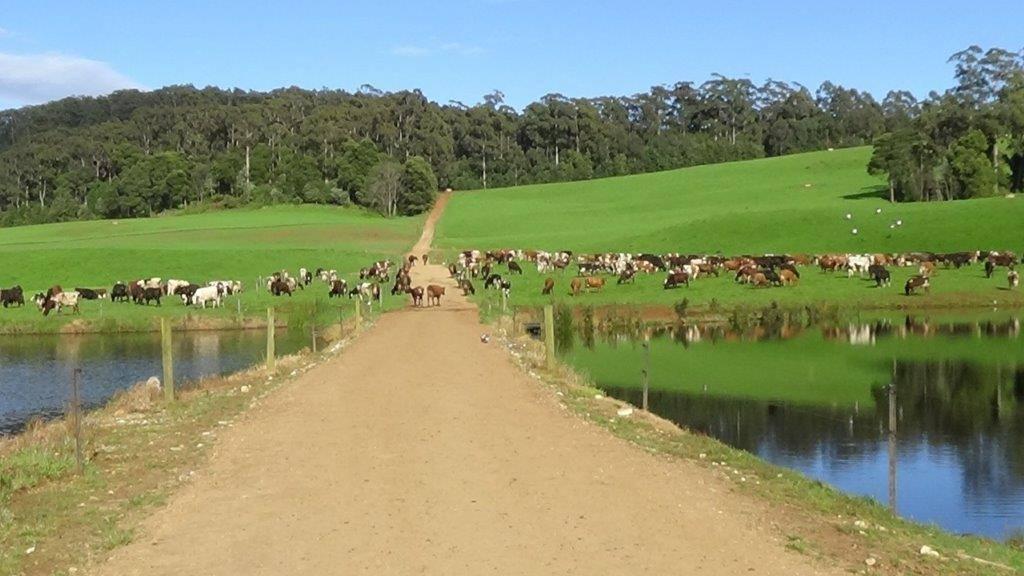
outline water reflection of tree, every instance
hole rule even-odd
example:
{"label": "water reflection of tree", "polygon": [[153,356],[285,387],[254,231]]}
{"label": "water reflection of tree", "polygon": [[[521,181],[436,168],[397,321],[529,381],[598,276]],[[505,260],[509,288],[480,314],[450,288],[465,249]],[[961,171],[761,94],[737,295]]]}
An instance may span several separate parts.
{"label": "water reflection of tree", "polygon": [[[965,496],[979,502],[991,503],[994,496],[1024,489],[1024,368],[1016,365],[981,366],[957,361],[915,362],[895,362],[900,452],[926,450],[954,455],[964,476]],[[780,400],[774,402],[699,394],[658,391],[650,392],[650,405],[655,412],[697,432],[711,435],[733,446],[759,454],[774,455],[789,459],[822,460],[833,470],[855,466],[866,459],[880,457],[887,431],[888,396],[885,382],[875,383],[871,389],[876,408],[792,405]],[[635,389],[612,389],[606,392],[637,404],[641,393]]]}

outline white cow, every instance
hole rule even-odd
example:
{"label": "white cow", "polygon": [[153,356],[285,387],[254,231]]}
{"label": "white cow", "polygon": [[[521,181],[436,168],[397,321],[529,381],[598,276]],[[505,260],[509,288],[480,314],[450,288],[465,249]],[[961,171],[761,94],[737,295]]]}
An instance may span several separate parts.
{"label": "white cow", "polygon": [[192,298],[192,305],[201,305],[205,310],[207,302],[210,302],[214,308],[222,306],[223,290],[223,284],[216,286],[208,286],[197,289]]}

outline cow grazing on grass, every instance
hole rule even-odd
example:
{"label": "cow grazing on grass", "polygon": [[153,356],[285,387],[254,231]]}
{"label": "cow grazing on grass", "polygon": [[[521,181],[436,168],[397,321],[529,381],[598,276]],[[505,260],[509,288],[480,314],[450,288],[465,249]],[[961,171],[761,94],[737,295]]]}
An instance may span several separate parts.
{"label": "cow grazing on grass", "polygon": [[619,275],[617,280],[617,284],[621,285],[627,283],[634,283],[636,271],[632,268],[628,268]]}
{"label": "cow grazing on grass", "polygon": [[1011,289],[1016,289],[1019,285],[1019,276],[1018,272],[1014,270],[1010,270],[1007,275],[1009,287]]}
{"label": "cow grazing on grass", "polygon": [[286,295],[292,297],[293,289],[288,281],[279,279],[275,279],[271,280],[269,288],[272,295],[277,296]]}
{"label": "cow grazing on grass", "polygon": [[496,274],[492,274],[485,277],[484,284],[483,283],[484,289],[492,288],[492,287],[496,288],[502,279],[500,275]]}
{"label": "cow grazing on grass", "polygon": [[570,296],[579,296],[581,292],[583,285],[583,281],[581,277],[573,278],[570,284]]}
{"label": "cow grazing on grass", "polygon": [[475,289],[471,281],[467,278],[463,278],[458,281],[458,287],[463,290],[463,296],[475,295]]}
{"label": "cow grazing on grass", "polygon": [[868,272],[871,279],[875,281],[876,287],[889,286],[891,282],[891,277],[890,273],[883,265],[877,264],[872,264],[869,268]]}
{"label": "cow grazing on grass", "polygon": [[511,274],[517,274],[522,275],[523,271],[519,264],[513,260],[509,260],[507,263],[508,272]]}
{"label": "cow grazing on grass", "polygon": [[507,280],[502,280],[499,287],[504,298],[507,299],[510,297],[511,286],[511,282]]}
{"label": "cow grazing on grass", "polygon": [[16,285],[6,289],[0,289],[0,301],[5,309],[13,305],[21,307],[25,305],[23,291],[20,285]]}
{"label": "cow grazing on grass", "polygon": [[923,261],[919,266],[918,271],[918,275],[927,278],[933,276],[935,272],[935,261]]}
{"label": "cow grazing on grass", "polygon": [[605,283],[605,279],[601,277],[585,277],[585,284],[588,291],[600,291],[603,287]]}
{"label": "cow grazing on grass", "polygon": [[75,291],[79,293],[81,299],[88,300],[106,299],[107,295],[107,291],[104,289],[77,288],[76,286]]}
{"label": "cow grazing on grass", "polygon": [[122,282],[116,282],[113,286],[110,293],[111,295],[111,300],[115,302],[127,302],[130,300],[129,289],[127,285]]}
{"label": "cow grazing on grass", "polygon": [[910,277],[905,284],[904,290],[906,297],[916,293],[919,288],[924,290],[927,293],[930,289],[930,283],[928,277],[921,275]]}
{"label": "cow grazing on grass", "polygon": [[427,286],[427,305],[430,306],[432,302],[436,306],[440,306],[441,297],[445,294],[445,288],[442,286],[432,284]]}
{"label": "cow grazing on grass", "polygon": [[334,280],[331,284],[330,290],[328,294],[329,298],[340,297],[346,295],[347,289],[347,283],[343,280]]}
{"label": "cow grazing on grass", "polygon": [[410,296],[412,300],[412,305],[415,307],[422,307],[424,294],[424,289],[420,286],[408,288],[407,292]]}
{"label": "cow grazing on grass", "polygon": [[544,285],[542,289],[542,295],[551,295],[555,284],[554,280],[551,278],[545,278]]}

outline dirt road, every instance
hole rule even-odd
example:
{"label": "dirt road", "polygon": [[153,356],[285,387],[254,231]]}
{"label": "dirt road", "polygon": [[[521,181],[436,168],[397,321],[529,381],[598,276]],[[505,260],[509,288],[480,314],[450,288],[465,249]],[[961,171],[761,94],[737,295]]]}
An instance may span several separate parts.
{"label": "dirt road", "polygon": [[[548,390],[518,370],[498,344],[481,344],[476,311],[452,289],[440,309],[409,309],[387,314],[343,353],[276,391],[219,440],[211,464],[148,521],[132,544],[116,551],[97,573],[110,575],[453,574],[827,574],[832,572],[783,547],[767,524],[771,511],[730,492],[726,484],[698,466],[646,453],[563,411]],[[452,286],[442,266],[416,267],[414,285],[435,281]],[[426,252],[432,235],[430,223],[414,252]]]}

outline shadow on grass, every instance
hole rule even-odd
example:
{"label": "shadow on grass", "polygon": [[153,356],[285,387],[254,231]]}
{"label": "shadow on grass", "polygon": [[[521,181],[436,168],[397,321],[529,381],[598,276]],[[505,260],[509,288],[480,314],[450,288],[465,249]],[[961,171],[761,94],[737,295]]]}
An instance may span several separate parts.
{"label": "shadow on grass", "polygon": [[849,200],[878,199],[888,200],[888,188],[885,186],[870,186],[861,188],[859,192],[845,195],[842,198]]}

